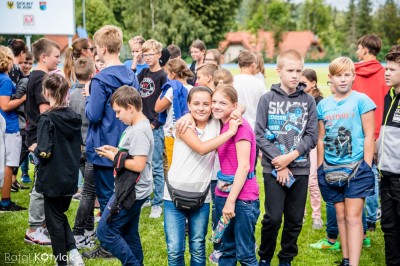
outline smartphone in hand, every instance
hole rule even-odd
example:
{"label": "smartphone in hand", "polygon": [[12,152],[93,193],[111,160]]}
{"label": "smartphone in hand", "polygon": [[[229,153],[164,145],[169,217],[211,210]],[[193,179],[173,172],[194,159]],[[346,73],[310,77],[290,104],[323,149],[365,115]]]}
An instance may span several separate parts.
{"label": "smartphone in hand", "polygon": [[98,148],[95,148],[95,151],[99,152],[103,152],[103,148],[102,150],[99,146]]}
{"label": "smartphone in hand", "polygon": [[[285,185],[286,187],[290,188],[296,180],[290,172],[289,174],[289,182],[286,182]],[[274,168],[271,173],[274,178],[276,179],[277,177],[277,172]]]}

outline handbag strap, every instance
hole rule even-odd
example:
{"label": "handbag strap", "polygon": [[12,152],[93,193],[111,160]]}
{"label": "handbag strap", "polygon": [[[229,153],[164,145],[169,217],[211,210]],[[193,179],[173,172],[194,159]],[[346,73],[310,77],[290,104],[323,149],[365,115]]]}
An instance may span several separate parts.
{"label": "handbag strap", "polygon": [[[166,175],[165,180],[167,187],[169,193],[172,200],[173,195],[173,191],[181,191],[183,190],[176,189],[171,186],[168,180],[168,175]],[[206,189],[202,192],[200,192],[200,197],[207,196],[205,195],[209,193],[209,191],[211,184],[211,180],[208,184]],[[188,193],[192,193],[190,192],[184,191],[184,192]],[[195,191],[194,193],[196,193]]]}

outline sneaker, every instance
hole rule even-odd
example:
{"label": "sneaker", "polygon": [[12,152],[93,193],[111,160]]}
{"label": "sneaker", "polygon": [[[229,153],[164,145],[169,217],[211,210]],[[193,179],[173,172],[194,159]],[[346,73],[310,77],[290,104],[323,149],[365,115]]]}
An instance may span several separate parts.
{"label": "sneaker", "polygon": [[100,247],[91,251],[85,252],[81,255],[85,258],[93,259],[102,258],[114,258],[114,257],[111,253],[107,251],[103,248],[100,245]]}
{"label": "sneaker", "polygon": [[7,207],[6,205],[6,207],[0,204],[0,212],[9,212],[20,211],[27,210],[27,208],[20,206],[15,203],[11,201]]}
{"label": "sneaker", "polygon": [[79,192],[78,192],[72,196],[72,200],[79,201],[80,201],[81,197],[81,193]]}
{"label": "sneaker", "polygon": [[51,241],[44,233],[44,228],[40,227],[34,231],[29,233],[29,228],[26,232],[26,234],[24,240],[25,243],[30,244],[46,245],[47,246],[51,245]]}
{"label": "sneaker", "polygon": [[315,229],[322,229],[323,227],[323,221],[319,218],[314,218],[313,221],[312,228]]}
{"label": "sneaker", "polygon": [[12,183],[11,188],[11,192],[18,192],[19,190],[18,184],[17,186],[15,183],[16,182]]}
{"label": "sneaker", "polygon": [[261,266],[270,266],[270,264],[271,266],[270,261],[266,260],[260,260],[258,265]]}
{"label": "sneaker", "polygon": [[378,222],[381,218],[382,212],[381,213],[381,208],[380,206],[377,210],[376,219]]}
{"label": "sneaker", "polygon": [[147,207],[151,207],[151,201],[150,200],[146,200],[142,206],[141,209],[142,207],[142,209]]}
{"label": "sneaker", "polygon": [[161,206],[152,206],[151,208],[151,212],[149,216],[149,218],[160,218],[163,211]]}
{"label": "sneaker", "polygon": [[209,259],[209,261],[213,264],[218,265],[219,261],[219,259],[222,254],[219,250],[215,250],[210,254]]}
{"label": "sneaker", "polygon": [[17,186],[18,188],[23,190],[30,189],[30,187],[29,186],[25,186],[20,183],[16,180],[13,184],[15,184],[16,188]]}
{"label": "sneaker", "polygon": [[367,222],[368,231],[372,232],[376,231],[376,223],[374,222]]}
{"label": "sneaker", "polygon": [[85,266],[84,262],[83,261],[82,257],[79,253],[79,255],[75,255],[75,256],[70,255],[69,259],[68,266]]}
{"label": "sneaker", "polygon": [[86,230],[84,232],[84,236],[89,237],[89,238],[91,241],[95,241],[97,238],[96,230],[95,229],[90,231]]}
{"label": "sneaker", "polygon": [[369,237],[367,237],[363,239],[363,248],[367,248],[371,247],[371,241]]}
{"label": "sneaker", "polygon": [[24,183],[31,183],[32,181],[28,174],[23,174],[21,177],[21,181]]}
{"label": "sneaker", "polygon": [[337,241],[333,244],[329,243],[328,239],[326,238],[325,238],[313,244],[310,244],[311,249],[312,248],[324,250],[328,250],[335,251],[340,249],[340,245],[339,241]]}
{"label": "sneaker", "polygon": [[93,248],[95,246],[95,242],[90,240],[92,239],[88,236],[80,235],[74,235],[75,240],[76,244],[76,248],[78,249],[87,248]]}

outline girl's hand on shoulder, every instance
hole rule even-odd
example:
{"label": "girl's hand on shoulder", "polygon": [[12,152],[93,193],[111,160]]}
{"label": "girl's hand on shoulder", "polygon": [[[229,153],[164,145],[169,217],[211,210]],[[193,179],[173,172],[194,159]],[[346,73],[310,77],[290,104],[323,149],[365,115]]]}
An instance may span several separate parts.
{"label": "girl's hand on shoulder", "polygon": [[195,122],[191,114],[187,114],[183,116],[175,123],[175,125],[176,131],[181,134],[184,134],[189,126],[191,126],[195,125]]}
{"label": "girl's hand on shoulder", "polygon": [[238,119],[230,119],[229,124],[229,131],[234,135],[236,134],[239,126],[242,125],[242,121],[241,118],[236,118]]}
{"label": "girl's hand on shoulder", "polygon": [[242,113],[239,108],[234,109],[231,113],[230,116],[231,119],[241,119],[242,117]]}
{"label": "girl's hand on shoulder", "polygon": [[226,221],[230,220],[235,217],[235,202],[231,202],[227,200],[224,207],[222,211],[222,214],[224,218],[224,221]]}

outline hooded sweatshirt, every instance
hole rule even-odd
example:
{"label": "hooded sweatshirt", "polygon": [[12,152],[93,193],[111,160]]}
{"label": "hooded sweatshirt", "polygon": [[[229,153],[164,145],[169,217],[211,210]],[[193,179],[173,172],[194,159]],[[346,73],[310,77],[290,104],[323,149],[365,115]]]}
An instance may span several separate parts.
{"label": "hooded sweatshirt", "polygon": [[39,158],[38,173],[35,187],[38,192],[50,197],[67,196],[71,196],[76,193],[77,189],[80,161],[82,139],[81,132],[81,125],[82,123],[81,116],[73,111],[69,107],[57,109],[48,111],[40,115],[38,123],[37,134],[37,146],[34,151],[35,155]]}
{"label": "hooded sweatshirt", "polygon": [[263,153],[262,164],[264,173],[271,173],[274,168],[271,163],[274,158],[281,155],[286,154],[294,150],[298,151],[300,156],[287,166],[294,175],[308,175],[310,166],[308,153],[316,146],[318,137],[317,130],[317,121],[316,104],[314,98],[303,91],[306,85],[301,82],[297,87],[295,92],[289,95],[281,88],[280,84],[273,84],[270,91],[262,96],[258,105],[256,119],[256,133],[257,145]]}
{"label": "hooded sweatshirt", "polygon": [[110,103],[110,99],[115,90],[124,85],[132,86],[136,89],[139,89],[139,84],[135,74],[130,69],[123,65],[117,65],[115,66],[109,66],[94,76],[91,82],[90,89],[90,96],[86,97],[85,111],[89,122],[88,131],[86,141],[86,152],[88,161],[96,165],[112,167],[112,161],[100,156],[95,152],[95,148],[105,145],[109,145],[117,147],[121,136],[126,127],[117,117]]}
{"label": "hooded sweatshirt", "polygon": [[374,102],[377,107],[375,111],[375,139],[378,139],[383,116],[384,104],[384,98],[386,94],[390,88],[386,86],[384,73],[385,73],[384,67],[376,60],[370,60],[363,62],[355,63],[356,77],[352,87],[353,90],[364,93]]}

